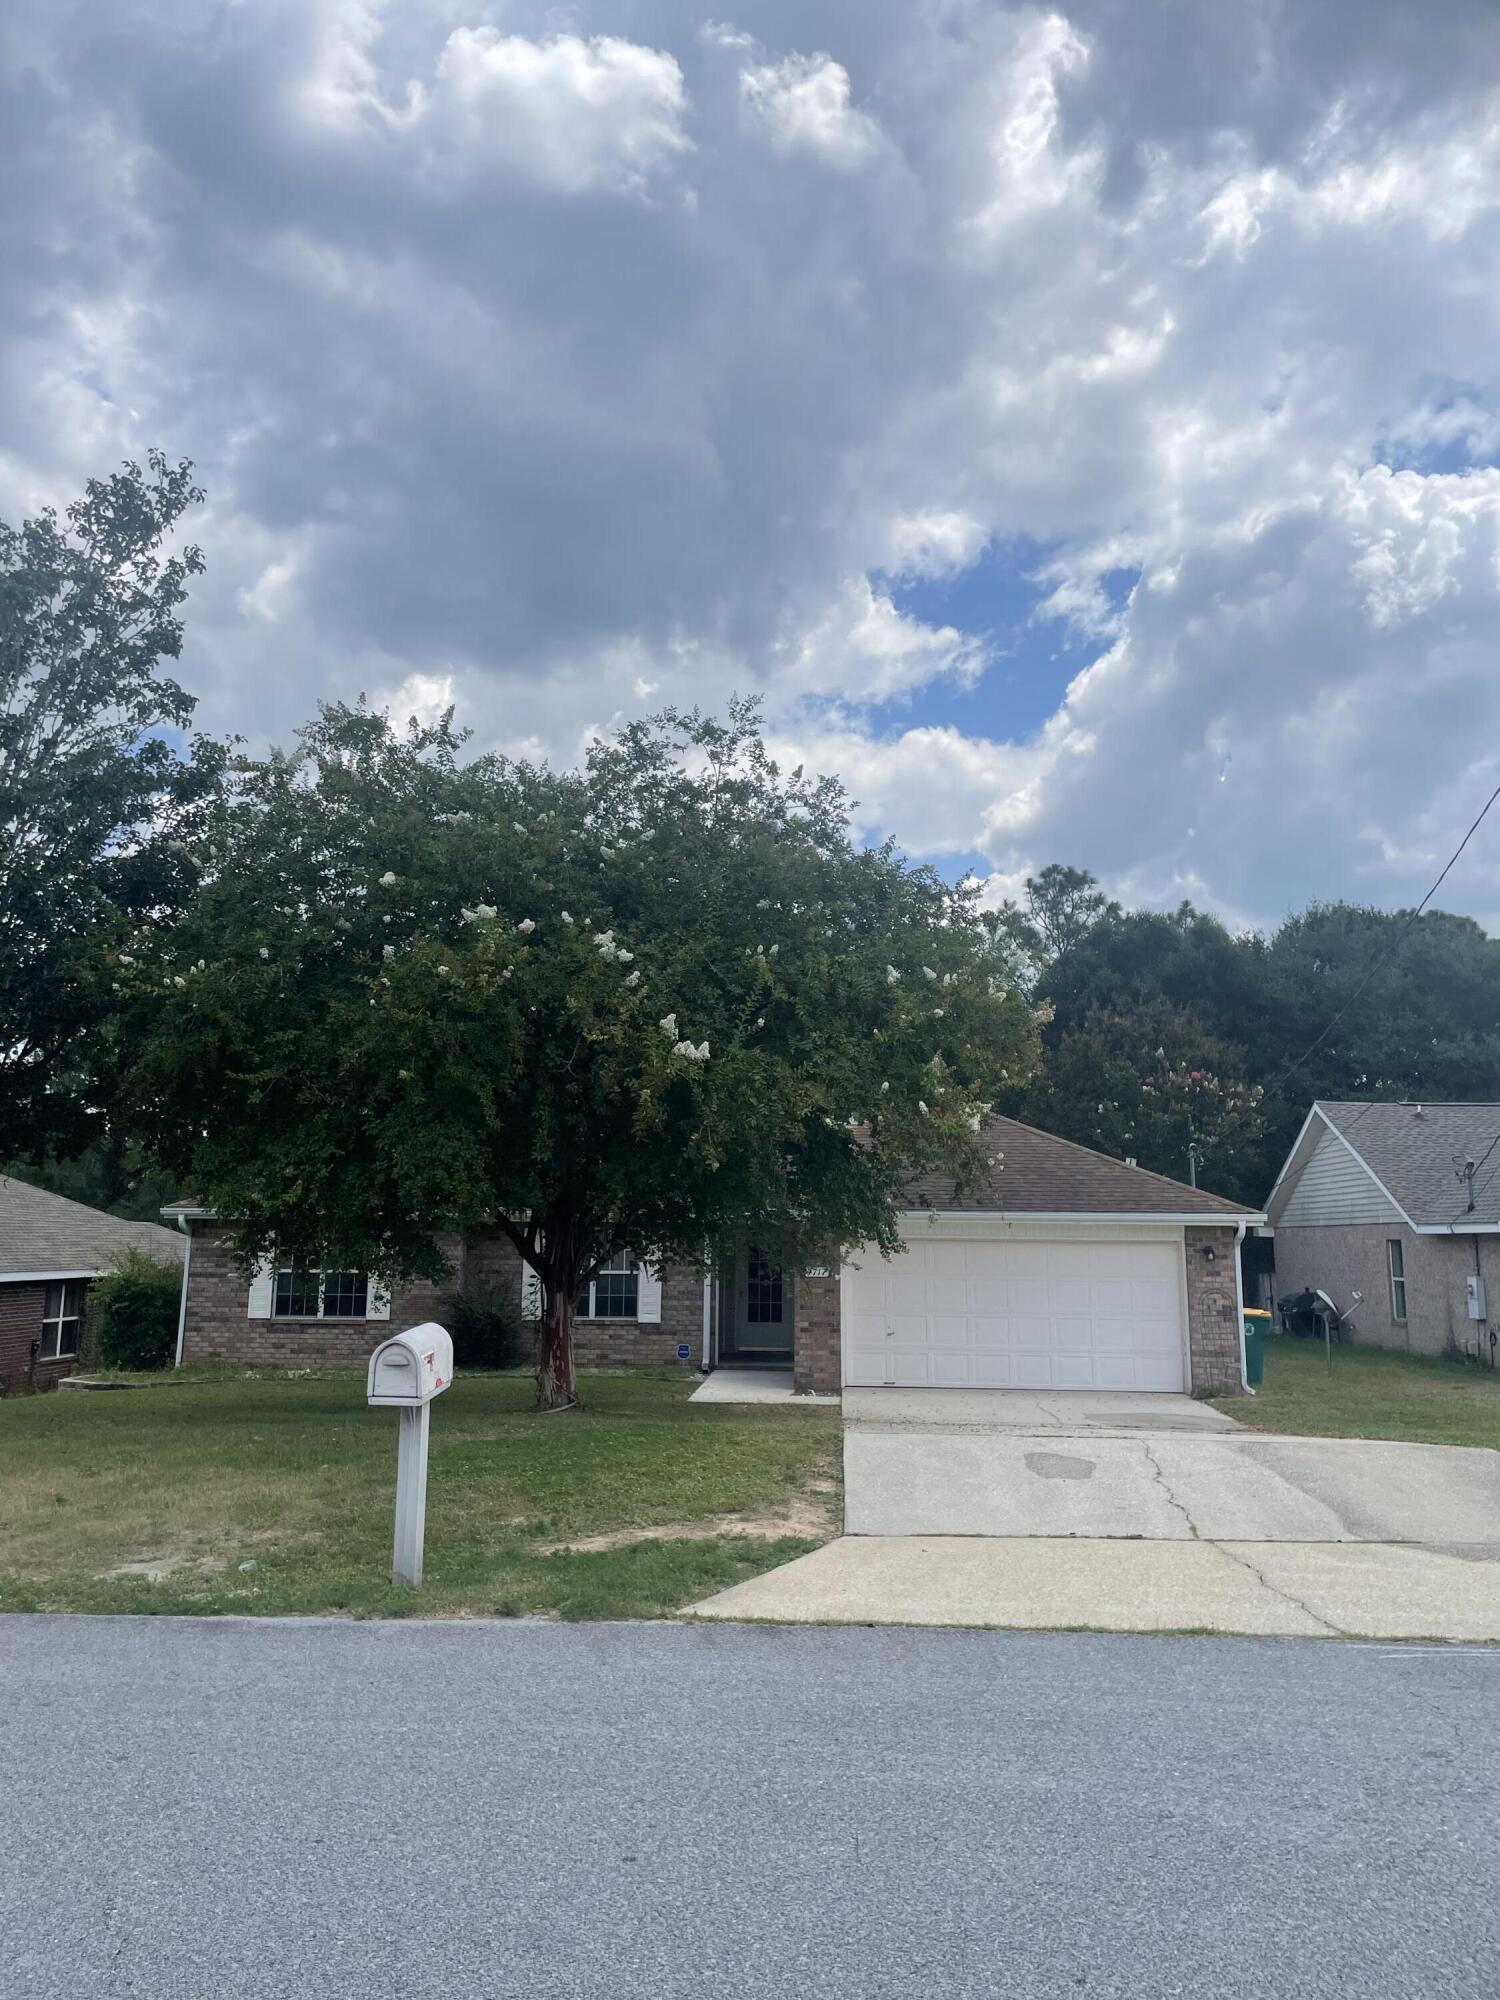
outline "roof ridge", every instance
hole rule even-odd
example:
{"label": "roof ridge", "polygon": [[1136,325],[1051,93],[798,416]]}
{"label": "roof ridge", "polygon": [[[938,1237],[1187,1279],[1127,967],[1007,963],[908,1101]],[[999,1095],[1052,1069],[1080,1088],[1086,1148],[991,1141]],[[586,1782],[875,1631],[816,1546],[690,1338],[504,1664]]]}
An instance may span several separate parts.
{"label": "roof ridge", "polygon": [[1067,1147],[1127,1172],[1144,1176],[1182,1194],[1221,1204],[1236,1213],[1247,1213],[1246,1206],[1206,1189],[1197,1188],[1151,1169],[1132,1164],[1128,1161],[1003,1113],[995,1112],[993,1116],[1057,1145]]}
{"label": "roof ridge", "polygon": [[0,1172],[0,1195],[8,1185],[53,1204],[73,1210],[81,1215],[123,1224],[141,1223],[145,1226],[156,1228],[162,1226],[147,1219],[117,1216],[112,1212],[61,1194],[9,1173]]}
{"label": "roof ridge", "polygon": [[1375,1098],[1357,1099],[1317,1098],[1312,1102],[1319,1107],[1348,1105],[1367,1109],[1380,1108],[1403,1108],[1419,1106],[1425,1109],[1451,1109],[1500,1110],[1500,1099],[1466,1100],[1468,1099],[1414,1098],[1390,1099]]}

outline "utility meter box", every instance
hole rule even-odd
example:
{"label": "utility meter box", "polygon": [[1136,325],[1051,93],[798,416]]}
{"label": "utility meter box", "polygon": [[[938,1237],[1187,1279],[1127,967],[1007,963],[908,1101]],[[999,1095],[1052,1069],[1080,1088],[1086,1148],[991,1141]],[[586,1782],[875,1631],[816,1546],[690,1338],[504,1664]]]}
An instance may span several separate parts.
{"label": "utility meter box", "polygon": [[1471,1320],[1482,1321],[1487,1318],[1485,1283],[1482,1276],[1472,1273],[1466,1279],[1467,1295],[1467,1313]]}
{"label": "utility meter box", "polygon": [[368,1364],[367,1401],[372,1405],[414,1409],[427,1404],[450,1385],[453,1373],[453,1353],[451,1335],[437,1323],[425,1323],[388,1339],[375,1349]]}

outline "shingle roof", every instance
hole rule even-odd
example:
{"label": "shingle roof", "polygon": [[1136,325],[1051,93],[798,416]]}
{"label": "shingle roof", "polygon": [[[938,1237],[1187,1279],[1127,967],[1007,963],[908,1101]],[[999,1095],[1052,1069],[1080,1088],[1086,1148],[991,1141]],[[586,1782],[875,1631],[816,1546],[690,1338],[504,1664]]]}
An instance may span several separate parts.
{"label": "shingle roof", "polygon": [[125,1220],[0,1174],[0,1281],[18,1274],[89,1273],[104,1270],[119,1251],[132,1247],[143,1249],[164,1262],[180,1263],[184,1245],[180,1233],[153,1223]]}
{"label": "shingle roof", "polygon": [[[1318,1100],[1316,1106],[1387,1189],[1414,1224],[1421,1226],[1498,1224],[1500,1214],[1500,1103],[1391,1103]],[[1476,1161],[1475,1213],[1467,1213],[1467,1190],[1459,1171],[1466,1160]]]}
{"label": "shingle roof", "polygon": [[1196,1215],[1240,1218],[1254,1212],[1236,1203],[1089,1149],[1009,1118],[995,1116],[983,1133],[989,1151],[1001,1156],[1000,1165],[980,1181],[957,1193],[951,1174],[929,1173],[916,1177],[907,1189],[912,1205],[946,1210],[1075,1215]]}

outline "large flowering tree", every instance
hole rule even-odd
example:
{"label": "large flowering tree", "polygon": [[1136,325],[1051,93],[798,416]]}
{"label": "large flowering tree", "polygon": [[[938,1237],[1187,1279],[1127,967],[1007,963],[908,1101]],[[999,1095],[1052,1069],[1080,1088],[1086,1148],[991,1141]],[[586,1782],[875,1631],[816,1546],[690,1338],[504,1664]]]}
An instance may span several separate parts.
{"label": "large flowering tree", "polygon": [[123,935],[106,972],[120,1005],[116,1085],[131,1115],[193,1191],[236,1222],[244,1255],[279,1250],[398,1277],[440,1272],[439,1233],[498,1226],[538,1276],[543,1304],[539,1389],[546,1408],[573,1400],[572,1303],[592,1273],[621,1248],[686,1260],[746,1232],[785,1258],[827,1257],[860,1239],[896,1246],[898,1193],[912,1170],[947,1161],[961,1175],[981,1160],[980,1122],[1001,1080],[1029,1069],[1035,1031],[965,888],[852,838],[846,799],[835,781],[781,773],[764,748],[752,706],[738,706],[724,724],[671,712],[595,746],[578,773],[487,757],[465,762],[448,724],[399,733],[366,709],[328,708],[296,752],[241,769],[202,851],[200,890],[186,913]]}
{"label": "large flowering tree", "polygon": [[1222,1193],[1258,1197],[1260,1146],[1265,1127],[1261,1088],[1246,1079],[1244,1051],[1210,1034],[1191,1014],[1158,1000],[1120,1011],[1093,1010],[1079,1026],[1059,1036],[1027,1087],[1004,1100],[1025,1118],[1070,1139],[1122,1157],[1133,1156],[1143,1166],[1182,1181],[1190,1175],[1190,1148],[1196,1148],[1204,1185]]}

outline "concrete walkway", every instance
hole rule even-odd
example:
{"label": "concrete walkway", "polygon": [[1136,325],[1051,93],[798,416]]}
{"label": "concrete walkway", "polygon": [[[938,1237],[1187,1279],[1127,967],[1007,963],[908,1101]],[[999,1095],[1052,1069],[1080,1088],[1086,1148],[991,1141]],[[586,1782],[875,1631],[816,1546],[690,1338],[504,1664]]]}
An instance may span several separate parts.
{"label": "concrete walkway", "polygon": [[835,1404],[841,1399],[835,1395],[799,1395],[795,1393],[792,1370],[720,1367],[710,1373],[689,1399],[695,1402],[738,1404],[767,1404],[802,1403]]}
{"label": "concrete walkway", "polygon": [[1500,1547],[1437,1549],[1383,1544],[846,1537],[762,1577],[737,1585],[693,1607],[691,1616],[723,1620],[1162,1632],[1190,1630],[1243,1634],[1500,1642]]}

